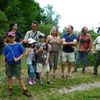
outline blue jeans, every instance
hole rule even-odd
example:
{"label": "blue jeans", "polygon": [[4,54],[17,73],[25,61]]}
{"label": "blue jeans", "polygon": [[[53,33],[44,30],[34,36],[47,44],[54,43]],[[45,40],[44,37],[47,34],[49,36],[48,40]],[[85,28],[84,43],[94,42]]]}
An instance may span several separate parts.
{"label": "blue jeans", "polygon": [[30,78],[34,78],[35,76],[35,65],[31,64],[28,64],[28,74]]}
{"label": "blue jeans", "polygon": [[76,64],[79,65],[82,60],[83,67],[84,65],[85,67],[88,63],[88,52],[86,51],[78,51],[78,52],[76,60]]}

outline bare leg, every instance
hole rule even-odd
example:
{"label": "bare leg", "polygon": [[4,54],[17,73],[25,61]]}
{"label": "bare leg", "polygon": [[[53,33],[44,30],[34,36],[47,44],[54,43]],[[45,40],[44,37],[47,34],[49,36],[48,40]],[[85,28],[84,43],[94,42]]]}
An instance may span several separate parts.
{"label": "bare leg", "polygon": [[61,67],[62,79],[64,76],[64,72],[65,68],[64,67],[64,62],[63,64],[62,62]]}
{"label": "bare leg", "polygon": [[12,89],[12,87],[13,81],[12,76],[8,78],[8,88],[11,89]]}
{"label": "bare leg", "polygon": [[68,78],[70,78],[72,73],[72,62],[68,62],[68,75],[67,73]]}
{"label": "bare leg", "polygon": [[20,85],[23,90],[26,90],[26,87],[24,82],[23,79],[17,78],[18,81]]}

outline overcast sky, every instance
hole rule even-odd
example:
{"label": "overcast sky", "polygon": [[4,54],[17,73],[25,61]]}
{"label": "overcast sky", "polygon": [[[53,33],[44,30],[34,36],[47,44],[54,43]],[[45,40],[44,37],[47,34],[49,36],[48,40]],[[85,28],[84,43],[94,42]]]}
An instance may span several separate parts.
{"label": "overcast sky", "polygon": [[34,1],[39,2],[40,6],[43,7],[44,7],[49,4],[53,6],[53,10],[60,15],[61,15],[61,18],[59,22],[60,29],[62,32],[62,30],[65,26],[70,25],[74,26],[74,29],[77,30],[81,30],[82,27],[87,26],[90,30],[93,26],[94,28],[97,27],[99,24],[100,26],[100,0],[36,0]]}

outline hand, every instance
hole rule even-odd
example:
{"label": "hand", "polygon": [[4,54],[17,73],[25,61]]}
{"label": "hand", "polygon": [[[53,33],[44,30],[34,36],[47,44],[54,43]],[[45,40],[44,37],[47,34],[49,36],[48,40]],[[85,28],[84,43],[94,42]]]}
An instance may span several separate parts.
{"label": "hand", "polygon": [[2,69],[5,73],[6,70],[6,66],[4,65]]}
{"label": "hand", "polygon": [[14,56],[14,60],[16,63],[19,59],[20,58],[15,58]]}
{"label": "hand", "polygon": [[43,47],[40,47],[39,50],[42,51],[43,49]]}
{"label": "hand", "polygon": [[48,60],[47,61],[46,59],[45,64],[48,64]]}

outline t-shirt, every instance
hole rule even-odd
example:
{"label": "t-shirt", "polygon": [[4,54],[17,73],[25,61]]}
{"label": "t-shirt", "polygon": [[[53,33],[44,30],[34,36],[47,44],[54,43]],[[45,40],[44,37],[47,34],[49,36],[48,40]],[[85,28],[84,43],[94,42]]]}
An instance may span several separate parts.
{"label": "t-shirt", "polygon": [[49,52],[49,48],[48,44],[44,43],[42,43],[38,42],[36,45],[36,47],[37,49],[42,48],[44,50],[39,51],[36,55],[36,61],[37,63],[41,63],[44,64],[47,58],[47,53]]}
{"label": "t-shirt", "polygon": [[20,55],[24,53],[24,49],[22,45],[19,43],[15,42],[14,44],[9,44],[5,45],[3,52],[3,54],[6,58],[7,62],[10,64],[20,64],[21,63],[21,59],[17,62],[14,61],[14,57],[18,58]]}
{"label": "t-shirt", "polygon": [[27,64],[32,64],[32,61],[35,61],[35,52],[34,48],[30,48],[30,50],[26,57],[27,57]]}
{"label": "t-shirt", "polygon": [[[63,33],[62,39],[65,39],[66,42],[73,42],[73,40],[77,40],[77,36],[74,34],[70,35],[66,33],[64,35]],[[74,50],[73,46],[64,45],[63,47],[63,51],[66,52],[70,53],[75,51]]]}
{"label": "t-shirt", "polygon": [[99,51],[100,51],[100,36],[98,36],[95,40],[93,44],[97,45],[96,46],[96,50]]}

